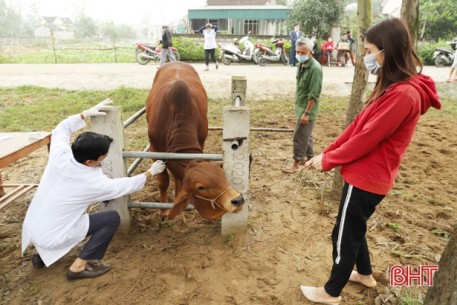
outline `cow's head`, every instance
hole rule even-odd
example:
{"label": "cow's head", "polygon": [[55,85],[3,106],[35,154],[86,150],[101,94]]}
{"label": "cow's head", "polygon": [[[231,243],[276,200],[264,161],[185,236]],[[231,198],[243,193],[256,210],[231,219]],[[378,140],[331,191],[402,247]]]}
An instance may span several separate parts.
{"label": "cow's head", "polygon": [[229,184],[225,177],[224,172],[219,165],[209,162],[201,160],[194,160],[189,163],[186,170],[182,189],[175,199],[173,206],[168,215],[168,219],[173,219],[184,210],[191,202],[203,218],[210,220],[214,220],[229,212],[237,212],[241,211],[244,201],[244,197],[233,189]]}

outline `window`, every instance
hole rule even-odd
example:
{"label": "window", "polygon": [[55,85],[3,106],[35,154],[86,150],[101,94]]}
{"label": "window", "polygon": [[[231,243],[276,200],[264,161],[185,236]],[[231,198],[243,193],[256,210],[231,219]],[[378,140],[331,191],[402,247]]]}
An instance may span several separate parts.
{"label": "window", "polygon": [[252,35],[257,35],[258,33],[259,25],[259,21],[257,20],[245,20],[244,23],[244,34],[247,34],[250,30]]}

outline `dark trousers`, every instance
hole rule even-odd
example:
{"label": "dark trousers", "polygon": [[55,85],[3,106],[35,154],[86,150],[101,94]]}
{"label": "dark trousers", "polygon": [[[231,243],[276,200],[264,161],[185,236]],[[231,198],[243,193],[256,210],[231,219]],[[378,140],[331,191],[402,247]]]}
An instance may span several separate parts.
{"label": "dark trousers", "polygon": [[103,258],[108,247],[111,241],[113,236],[118,228],[120,224],[120,217],[118,212],[111,210],[101,212],[89,214],[89,228],[87,236],[91,236],[89,240],[85,245],[79,256],[79,258],[86,260],[99,260]]}
{"label": "dark trousers", "polygon": [[333,265],[330,277],[324,288],[329,295],[336,297],[340,295],[342,290],[349,280],[352,271],[355,265],[359,273],[363,275],[372,275],[371,262],[366,237],[367,221],[374,211],[377,206],[385,196],[367,192],[346,183],[345,183],[339,207],[339,211],[335,225],[332,233],[333,251]]}
{"label": "dark trousers", "polygon": [[310,158],[314,157],[313,141],[312,134],[313,128],[316,121],[310,121],[306,124],[301,124],[299,119],[295,127],[295,131],[293,139],[293,159],[299,161],[303,161]]}
{"label": "dark trousers", "polygon": [[291,45],[290,49],[289,62],[290,65],[295,66],[296,64],[296,49],[295,42],[292,42]]}
{"label": "dark trousers", "polygon": [[205,49],[205,63],[208,67],[209,63],[209,58],[211,55],[211,61],[216,62],[214,63],[218,63],[216,61],[215,53],[215,49]]}

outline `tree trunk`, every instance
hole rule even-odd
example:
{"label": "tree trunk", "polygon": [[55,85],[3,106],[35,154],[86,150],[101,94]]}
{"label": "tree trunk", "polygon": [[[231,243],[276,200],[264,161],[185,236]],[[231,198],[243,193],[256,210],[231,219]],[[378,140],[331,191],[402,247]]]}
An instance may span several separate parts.
{"label": "tree trunk", "polygon": [[419,31],[419,0],[402,0],[401,14],[401,18],[407,23],[411,36],[412,40],[412,45],[416,48],[417,39]]}
{"label": "tree trunk", "polygon": [[368,80],[368,72],[365,68],[363,60],[363,56],[365,55],[365,51],[362,36],[371,24],[371,0],[367,1],[363,0],[358,0],[358,9],[357,13],[358,17],[357,21],[358,23],[358,32],[352,37],[356,40],[358,48],[356,59],[356,64],[351,95],[347,112],[346,121],[346,127],[350,124],[362,109],[365,98],[365,93]]}
{"label": "tree trunk", "polygon": [[[346,127],[354,120],[363,107],[365,97],[365,93],[368,81],[368,72],[365,68],[363,58],[365,54],[364,44],[362,38],[365,32],[371,24],[371,0],[358,0],[357,7],[357,14],[358,32],[353,34],[353,37],[356,41],[358,49],[355,55],[354,54],[356,63],[352,89],[347,112],[346,115]],[[342,177],[338,171],[335,171],[334,188],[339,190],[339,186],[343,185],[343,181]]]}
{"label": "tree trunk", "polygon": [[443,253],[439,265],[439,269],[435,274],[433,282],[433,286],[429,287],[423,305],[452,305],[457,304],[457,231],[457,225],[456,225],[453,232]]}

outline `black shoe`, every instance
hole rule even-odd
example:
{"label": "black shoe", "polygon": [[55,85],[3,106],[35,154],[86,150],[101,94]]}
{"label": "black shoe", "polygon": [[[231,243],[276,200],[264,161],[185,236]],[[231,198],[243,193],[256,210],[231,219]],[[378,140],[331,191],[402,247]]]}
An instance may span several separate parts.
{"label": "black shoe", "polygon": [[68,280],[73,280],[89,278],[95,278],[100,276],[104,274],[110,270],[111,266],[109,265],[99,264],[97,265],[93,263],[89,262],[87,262],[85,268],[85,270],[78,272],[73,272],[68,269],[66,275]]}
{"label": "black shoe", "polygon": [[34,254],[32,257],[32,263],[33,267],[37,268],[41,268],[45,267],[45,265],[39,254]]}

